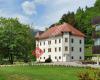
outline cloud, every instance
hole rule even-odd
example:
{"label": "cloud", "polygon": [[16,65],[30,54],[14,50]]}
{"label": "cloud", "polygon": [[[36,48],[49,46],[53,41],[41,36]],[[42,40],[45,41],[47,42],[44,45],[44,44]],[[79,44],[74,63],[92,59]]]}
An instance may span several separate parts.
{"label": "cloud", "polygon": [[44,4],[49,1],[47,0],[34,0],[34,3],[39,4]]}
{"label": "cloud", "polygon": [[11,17],[16,18],[18,18],[20,22],[26,24],[30,24],[31,23],[29,18],[20,14],[16,14]]}
{"label": "cloud", "polygon": [[30,1],[26,1],[22,3],[22,7],[25,13],[29,15],[36,14],[36,6],[34,2],[35,1],[28,2]]}
{"label": "cloud", "polygon": [[17,13],[13,14],[14,13],[7,12],[1,9],[0,12],[0,17],[11,18],[18,18],[20,22],[26,24],[30,24],[31,23],[29,18],[21,14]]}
{"label": "cloud", "polygon": [[36,8],[37,6],[42,4],[42,5],[46,3],[48,0],[34,0],[30,1],[24,1],[22,4],[22,8],[26,14],[30,15],[35,14],[37,13]]}

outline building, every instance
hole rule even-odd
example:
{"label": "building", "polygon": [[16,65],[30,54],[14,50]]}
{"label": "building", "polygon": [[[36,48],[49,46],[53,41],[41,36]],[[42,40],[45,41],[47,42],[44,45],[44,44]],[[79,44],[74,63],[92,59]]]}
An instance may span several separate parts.
{"label": "building", "polygon": [[92,23],[94,28],[93,37],[94,43],[93,50],[93,54],[100,54],[100,17],[95,17],[97,18],[94,18]]}
{"label": "building", "polygon": [[44,51],[44,52],[38,59],[37,57],[37,61],[42,62],[44,62],[47,58],[51,57],[52,61],[55,62],[62,62],[71,61],[75,61],[84,60],[84,39],[85,35],[78,30],[71,26],[70,24],[65,23],[61,25],[55,25],[52,27],[51,27],[47,30],[43,32],[38,32],[36,36],[35,35],[36,39],[36,47],[38,47]]}
{"label": "building", "polygon": [[100,57],[99,58],[100,54],[100,16],[96,17],[95,17],[92,22],[93,28],[94,28],[93,35],[94,44],[92,50],[93,55],[94,53],[94,58],[93,56],[92,60],[97,61],[97,65],[99,65]]}

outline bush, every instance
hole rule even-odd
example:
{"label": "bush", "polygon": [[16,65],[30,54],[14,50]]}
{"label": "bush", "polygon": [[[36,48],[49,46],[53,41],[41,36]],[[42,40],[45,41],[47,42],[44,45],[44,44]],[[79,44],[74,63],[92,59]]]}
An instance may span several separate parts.
{"label": "bush", "polygon": [[85,73],[81,73],[78,75],[79,79],[80,80],[93,80],[89,75],[89,73],[87,72]]}
{"label": "bush", "polygon": [[100,80],[100,70],[98,69],[94,69],[93,67],[92,71],[93,69],[93,75],[91,77],[91,74],[87,72],[82,72],[78,74],[78,76],[79,80]]}
{"label": "bush", "polygon": [[86,61],[81,61],[82,64],[96,64],[96,62],[94,61],[88,60],[84,60]]}
{"label": "bush", "polygon": [[0,60],[0,65],[7,65],[11,63],[6,59],[2,59],[4,60]]}
{"label": "bush", "polygon": [[50,56],[49,59],[48,57],[45,61],[45,63],[49,63],[53,61],[52,60]]}

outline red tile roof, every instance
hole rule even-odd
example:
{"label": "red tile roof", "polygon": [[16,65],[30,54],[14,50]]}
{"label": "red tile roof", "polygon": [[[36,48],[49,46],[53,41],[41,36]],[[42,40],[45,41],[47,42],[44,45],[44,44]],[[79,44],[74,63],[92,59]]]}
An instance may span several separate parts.
{"label": "red tile roof", "polygon": [[76,29],[74,27],[67,23],[63,23],[65,24],[55,26],[50,28],[46,31],[42,33],[42,34],[37,37],[37,38],[42,39],[51,37],[61,35],[63,31],[64,32],[70,32],[72,35],[81,37],[85,37],[85,35],[83,33]]}

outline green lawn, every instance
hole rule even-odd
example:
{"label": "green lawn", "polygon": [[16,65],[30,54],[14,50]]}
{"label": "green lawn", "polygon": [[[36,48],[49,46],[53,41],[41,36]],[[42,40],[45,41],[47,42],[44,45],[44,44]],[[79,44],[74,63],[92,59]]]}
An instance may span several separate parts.
{"label": "green lawn", "polygon": [[89,69],[84,68],[72,67],[57,66],[18,66],[14,67],[0,67],[0,80],[78,80],[77,76],[80,72],[84,72],[88,71],[89,72],[93,72]]}

